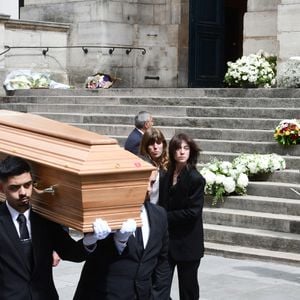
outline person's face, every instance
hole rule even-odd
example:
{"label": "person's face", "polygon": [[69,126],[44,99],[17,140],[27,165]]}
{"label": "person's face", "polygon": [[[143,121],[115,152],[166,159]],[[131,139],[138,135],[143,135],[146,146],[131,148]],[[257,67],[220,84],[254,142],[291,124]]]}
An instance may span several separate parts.
{"label": "person's face", "polygon": [[151,156],[152,160],[156,161],[161,157],[163,150],[163,143],[161,142],[156,142],[153,144],[149,145],[147,150],[148,150],[149,155]]}
{"label": "person's face", "polygon": [[33,185],[32,184],[32,178],[30,173],[27,172],[20,175],[9,177],[7,181],[1,183],[1,191],[5,194],[7,202],[9,203],[9,205],[19,212],[22,213],[26,211],[29,208]]}
{"label": "person's face", "polygon": [[175,152],[174,158],[177,163],[183,164],[187,163],[188,160],[190,155],[190,148],[186,141],[182,141],[180,148],[178,148]]}
{"label": "person's face", "polygon": [[146,130],[152,127],[154,123],[153,121],[153,117],[151,115],[149,119],[149,120],[145,122],[145,125],[144,126]]}

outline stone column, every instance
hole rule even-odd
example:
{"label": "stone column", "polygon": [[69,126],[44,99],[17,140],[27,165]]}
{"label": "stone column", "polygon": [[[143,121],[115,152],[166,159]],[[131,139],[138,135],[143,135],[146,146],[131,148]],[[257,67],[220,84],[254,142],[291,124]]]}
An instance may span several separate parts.
{"label": "stone column", "polygon": [[261,49],[265,51],[273,54],[278,55],[279,47],[277,39],[277,8],[281,0],[248,0],[247,12],[244,17],[244,33],[243,54],[246,55],[256,52]]}
{"label": "stone column", "polygon": [[278,39],[279,43],[278,76],[278,80],[279,86],[294,87],[299,87],[300,85],[300,21],[299,17],[300,13],[300,0],[282,0],[280,5],[278,7]]}
{"label": "stone column", "polygon": [[[10,16],[8,15],[0,14],[0,52],[1,54],[4,50],[5,52],[4,44],[5,46],[5,24],[10,18]],[[3,82],[6,71],[5,66],[5,57],[6,56],[2,55],[0,57],[0,82]],[[2,95],[4,94],[4,90],[0,88],[0,95]]]}

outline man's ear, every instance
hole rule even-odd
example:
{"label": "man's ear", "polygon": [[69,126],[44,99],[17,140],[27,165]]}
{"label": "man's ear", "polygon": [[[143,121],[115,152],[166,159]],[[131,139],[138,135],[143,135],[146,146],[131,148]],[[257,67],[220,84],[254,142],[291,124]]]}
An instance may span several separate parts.
{"label": "man's ear", "polygon": [[4,183],[0,182],[0,192],[3,193],[4,193],[3,184]]}

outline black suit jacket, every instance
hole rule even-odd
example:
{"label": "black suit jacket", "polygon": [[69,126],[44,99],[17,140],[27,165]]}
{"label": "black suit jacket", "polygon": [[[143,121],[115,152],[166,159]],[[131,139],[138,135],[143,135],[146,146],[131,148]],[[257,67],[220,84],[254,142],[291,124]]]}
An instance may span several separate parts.
{"label": "black suit jacket", "polygon": [[33,251],[34,268],[31,272],[28,266],[24,254],[21,247],[21,243],[13,221],[5,203],[0,204],[0,300],[54,300],[58,299],[58,295],[54,285],[52,273],[52,253],[54,249],[59,254],[61,258],[73,261],[80,261],[84,260],[87,254],[81,241],[75,242],[61,226],[53,222],[49,221],[32,211],[30,213],[31,230]]}
{"label": "black suit jacket", "polygon": [[159,204],[167,210],[169,229],[169,253],[170,257],[177,261],[190,261],[199,259],[203,256],[204,250],[202,211],[203,207],[205,180],[199,172],[194,168],[189,168],[185,167],[178,178],[177,182],[174,186],[172,185],[173,177],[173,170],[169,170],[165,175],[162,183],[163,187],[160,193]]}
{"label": "black suit jacket", "polygon": [[162,208],[146,201],[145,206],[147,210],[150,228],[150,233],[148,243],[142,254],[139,250],[139,246],[135,237],[131,236],[127,242],[127,246],[121,255],[117,252],[112,235],[104,240],[98,242],[97,249],[90,255],[83,268],[81,277],[73,300],[131,300],[135,299],[144,300],[152,299],[159,300],[169,300],[169,289],[170,271],[168,263],[168,237],[166,211]]}
{"label": "black suit jacket", "polygon": [[136,127],[129,135],[126,141],[124,146],[125,150],[127,150],[131,152],[136,155],[138,155],[139,151],[140,143],[143,136],[143,135]]}

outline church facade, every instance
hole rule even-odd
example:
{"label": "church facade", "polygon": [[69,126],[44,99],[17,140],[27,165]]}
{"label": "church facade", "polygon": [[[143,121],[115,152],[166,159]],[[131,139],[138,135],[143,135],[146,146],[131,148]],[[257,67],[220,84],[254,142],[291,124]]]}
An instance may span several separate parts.
{"label": "church facade", "polygon": [[[45,29],[49,33],[38,39],[17,38],[16,27],[12,30],[12,19],[0,18],[0,41],[2,48],[9,43],[9,46],[51,46],[41,59],[39,64],[36,59],[30,66],[30,58],[26,60],[29,68],[41,69],[45,67],[58,73],[65,73],[70,83],[76,86],[82,85],[86,77],[98,72],[108,73],[119,79],[117,84],[122,87],[217,87],[222,85],[227,63],[241,56],[256,52],[261,49],[267,52],[277,55],[279,64],[292,56],[297,56],[299,52],[300,26],[299,18],[300,10],[300,0],[144,0],[23,0],[10,0],[16,3],[16,12],[19,16],[20,31],[24,34],[24,23],[33,22],[30,37]],[[16,61],[21,50],[11,49],[8,54],[10,62]],[[13,64],[6,65],[5,58],[0,56],[1,69],[9,69]],[[49,29],[53,23],[57,24],[55,34]],[[0,6],[0,14],[10,13]],[[50,48],[52,46],[66,46],[66,48]],[[130,48],[141,48],[146,50],[145,55],[142,50]],[[109,46],[112,48],[101,48],[96,46]],[[29,49],[22,49],[29,55]],[[60,25],[63,30],[57,30]]]}

